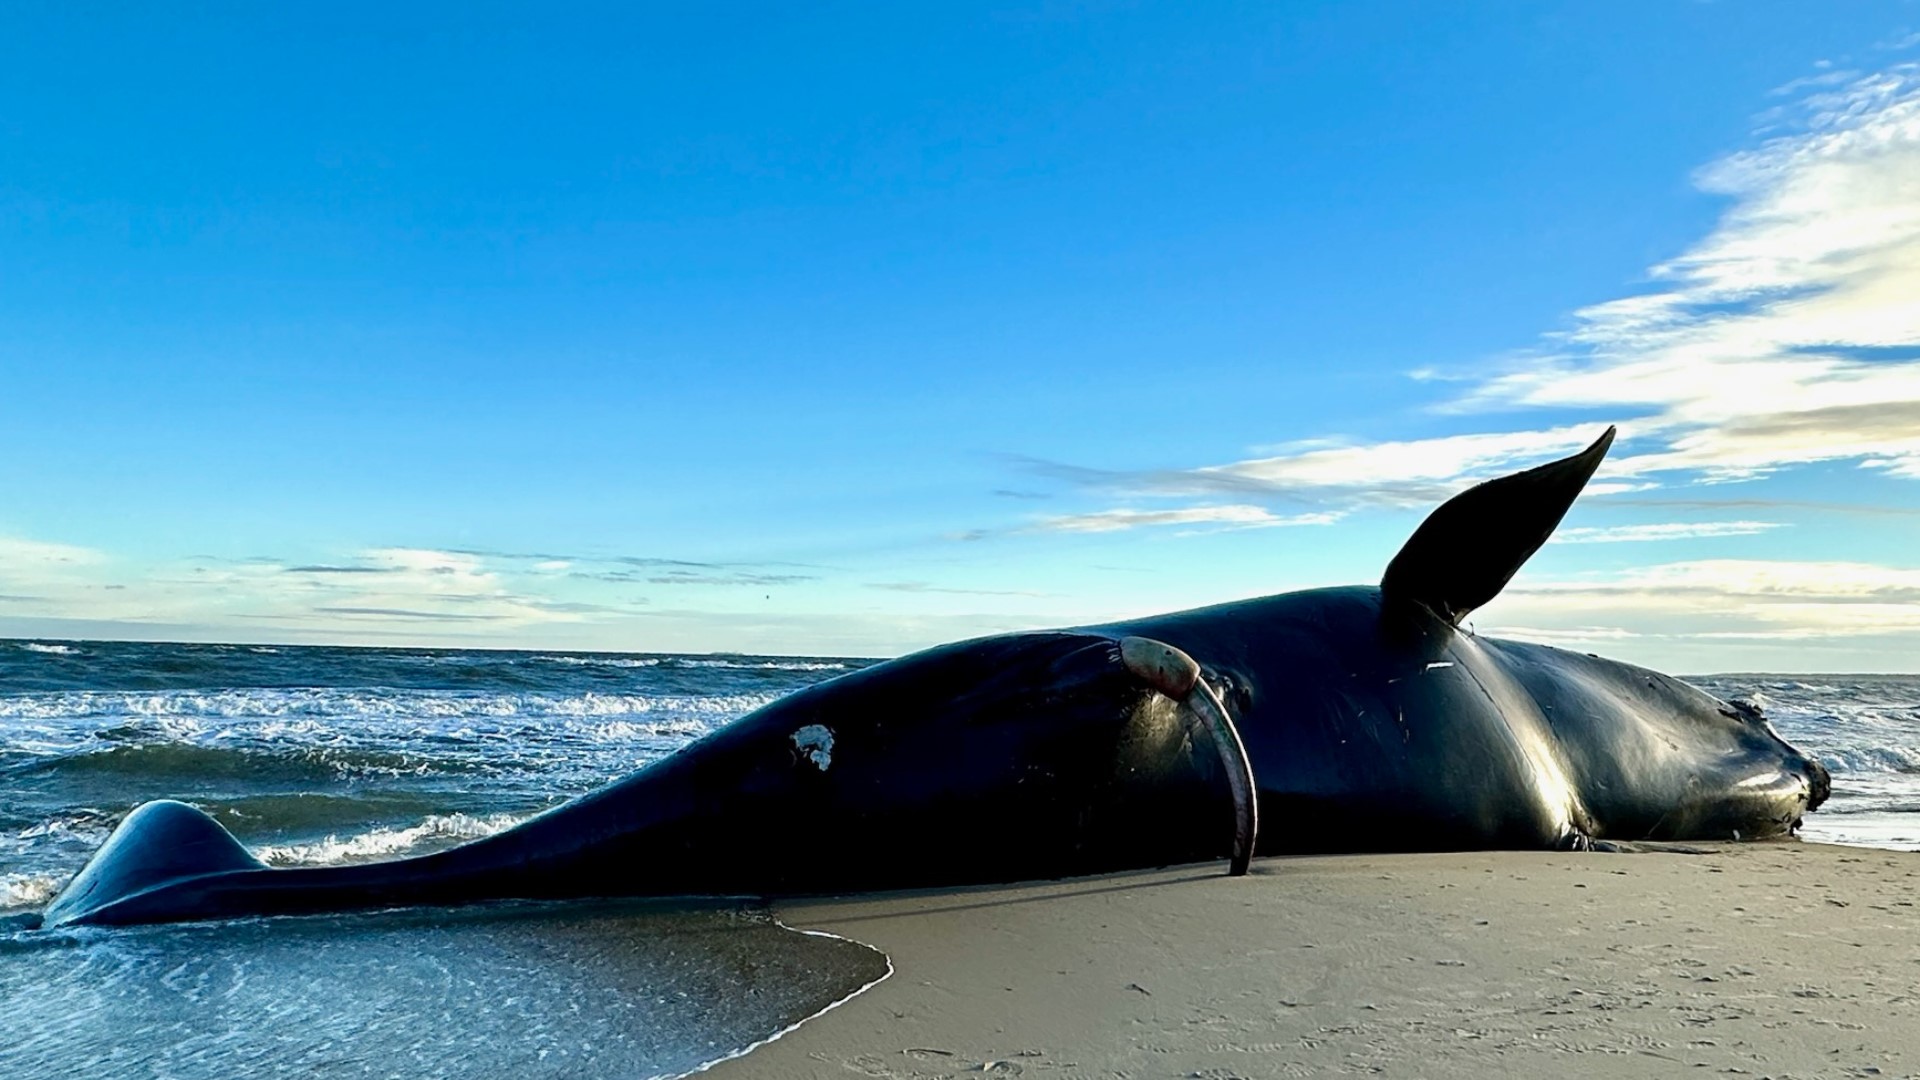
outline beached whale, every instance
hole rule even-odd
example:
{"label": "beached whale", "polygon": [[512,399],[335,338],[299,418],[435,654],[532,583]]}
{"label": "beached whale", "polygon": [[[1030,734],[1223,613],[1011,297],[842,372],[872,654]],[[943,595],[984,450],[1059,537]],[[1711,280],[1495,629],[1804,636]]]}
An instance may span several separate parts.
{"label": "beached whale", "polygon": [[1584,847],[1627,839],[1765,838],[1788,834],[1829,792],[1826,770],[1778,737],[1762,717],[1651,670],[1545,646],[1480,637],[1458,627],[1463,615],[1492,598],[1549,536],[1611,445],[1611,430],[1581,454],[1474,487],[1437,508],[1390,563],[1380,586],[1309,590],[1104,626],[1005,635],[952,644],[863,669],[786,696],[623,780],[497,835],[429,856],[363,865],[270,870],[205,814],[176,801],[136,808],[45,912],[45,924],[121,924],[514,898],[720,894],[781,895],[996,882],[1230,858],[1237,873],[1255,852]]}

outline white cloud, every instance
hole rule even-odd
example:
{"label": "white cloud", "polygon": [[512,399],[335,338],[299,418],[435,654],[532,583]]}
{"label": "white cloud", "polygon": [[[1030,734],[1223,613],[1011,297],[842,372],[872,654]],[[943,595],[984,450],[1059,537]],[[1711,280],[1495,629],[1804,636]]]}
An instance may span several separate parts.
{"label": "white cloud", "polygon": [[1920,479],[1920,134],[1920,66],[1906,64],[1873,75],[1850,77],[1803,100],[1797,130],[1701,170],[1701,188],[1733,199],[1716,229],[1702,243],[1653,270],[1657,290],[1583,309],[1555,354],[1489,380],[1454,403],[1460,408],[1617,406],[1645,412],[1633,429],[1661,444],[1613,463],[1614,476],[1686,470],[1719,479],[1748,477],[1814,461],[1848,461],[1893,475]]}
{"label": "white cloud", "polygon": [[1629,640],[1642,636],[1637,632],[1626,628],[1610,626],[1537,627],[1504,624],[1497,629],[1498,636],[1565,646],[1585,644],[1596,642]]}
{"label": "white cloud", "polygon": [[940,586],[924,581],[868,582],[864,587],[870,589],[902,593],[965,596],[1018,597],[1034,598],[1045,597],[1052,594],[1031,590],[986,589]]}
{"label": "white cloud", "polygon": [[27,573],[43,571],[49,568],[71,568],[96,565],[107,560],[104,553],[88,548],[65,544],[11,537],[0,536],[0,573]]}
{"label": "white cloud", "polygon": [[1920,570],[1854,562],[1716,559],[1679,562],[1549,580],[1523,579],[1509,588],[1483,618],[1484,626],[1522,625],[1552,628],[1555,623],[1627,626],[1642,634],[1683,634],[1690,637],[1795,640],[1920,632]]}
{"label": "white cloud", "polygon": [[1658,542],[1672,540],[1754,535],[1782,527],[1782,523],[1755,521],[1731,521],[1695,523],[1662,523],[1607,527],[1560,528],[1550,539],[1555,543],[1573,543]]}
{"label": "white cloud", "polygon": [[1336,512],[1319,512],[1288,516],[1276,515],[1261,507],[1249,505],[1216,505],[1168,509],[1117,509],[1044,518],[1035,523],[1028,531],[1079,533],[1099,533],[1120,531],[1143,527],[1211,524],[1229,528],[1257,528],[1331,524],[1343,515]]}
{"label": "white cloud", "polygon": [[[1279,496],[1334,508],[1282,517],[1246,504],[1232,508],[1237,512],[1267,513],[1273,524],[1324,524],[1360,506],[1427,507],[1475,483],[1582,450],[1605,430],[1602,424],[1586,423],[1541,430],[1500,433],[1473,433],[1413,440],[1367,443],[1350,440],[1318,439],[1286,444],[1263,456],[1221,465],[1145,472],[1112,472],[1031,461],[1026,463],[1039,471],[1088,487],[1117,489],[1133,496],[1160,497],[1204,495]],[[1592,490],[1616,492],[1644,490],[1657,485],[1641,481],[1599,481]],[[1069,521],[1137,511],[1113,511],[1051,519]]]}
{"label": "white cloud", "polygon": [[1261,458],[1195,470],[1196,476],[1231,476],[1278,490],[1321,489],[1335,491],[1372,487],[1389,481],[1400,484],[1441,482],[1458,486],[1470,477],[1495,475],[1584,447],[1599,433],[1594,425],[1578,425],[1543,431],[1468,434],[1442,438],[1314,448],[1287,455]]}
{"label": "white cloud", "polygon": [[1724,670],[1819,671],[1913,671],[1915,641],[1920,635],[1920,570],[1861,563],[1701,559],[1609,573],[1588,573],[1544,580],[1530,570],[1470,620],[1483,635],[1527,640],[1609,656],[1671,672]]}
{"label": "white cloud", "polygon": [[[1920,65],[1907,63],[1870,75],[1828,69],[1782,89],[1800,99],[1778,111],[1789,131],[1699,171],[1698,185],[1730,200],[1709,236],[1651,271],[1652,289],[1577,311],[1571,330],[1549,337],[1544,348],[1489,374],[1413,372],[1423,383],[1469,386],[1436,410],[1461,417],[1536,409],[1604,411],[1620,418],[1621,441],[1588,491],[1594,496],[1756,478],[1808,463],[1841,461],[1893,478],[1920,479],[1920,109]],[[1475,482],[1573,452],[1598,435],[1600,423],[1557,424],[1395,441],[1300,440],[1239,461],[1188,469],[1125,473],[1033,463],[1036,469],[1085,486],[1115,489],[1135,497],[1279,495],[1339,511],[1364,506],[1427,507]],[[1745,535],[1768,526],[1741,521],[1710,526],[1645,526],[1561,534],[1564,543]],[[1236,510],[1110,511],[1051,519],[1046,530],[1092,531],[1182,522],[1181,513],[1266,513],[1245,506]]]}
{"label": "white cloud", "polygon": [[0,595],[10,596],[8,615],[135,623],[261,625],[318,631],[350,624],[444,624],[450,628],[485,623],[508,627],[580,621],[593,615],[597,605],[566,602],[550,594],[512,587],[481,555],[414,548],[378,548],[339,563],[290,566],[268,558],[236,561],[193,559],[144,564],[114,559],[91,549],[43,541],[0,538]]}
{"label": "white cloud", "polygon": [[578,605],[558,604],[541,595],[511,590],[485,556],[476,553],[414,548],[390,547],[363,551],[361,564],[378,573],[350,575],[333,584],[324,604],[314,604],[310,610],[321,615],[366,620],[444,621],[450,623],[493,621],[517,625],[577,621],[584,616]]}

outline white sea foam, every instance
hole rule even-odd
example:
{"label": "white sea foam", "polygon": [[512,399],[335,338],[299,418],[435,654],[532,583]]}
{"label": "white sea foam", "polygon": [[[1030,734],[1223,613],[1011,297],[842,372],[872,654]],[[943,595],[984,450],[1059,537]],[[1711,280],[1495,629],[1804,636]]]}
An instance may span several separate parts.
{"label": "white sea foam", "polygon": [[1897,746],[1869,745],[1837,745],[1819,748],[1813,755],[1833,773],[1847,774],[1860,773],[1920,773],[1920,748]]}
{"label": "white sea foam", "polygon": [[17,839],[26,840],[68,842],[82,844],[92,847],[104,842],[110,831],[110,827],[97,816],[81,817],[60,817],[41,822],[21,830],[16,835]]}
{"label": "white sea foam", "polygon": [[217,690],[35,692],[0,696],[0,720],[116,719],[131,718],[193,722],[212,719],[432,719],[466,717],[613,717],[655,714],[712,716],[744,713],[778,698],[778,693],[715,695],[655,695],[608,693],[476,692],[311,688],[245,689]]}
{"label": "white sea foam", "polygon": [[46,654],[59,655],[78,655],[79,650],[69,645],[34,642],[21,642],[18,646],[27,651]]}
{"label": "white sea foam", "polygon": [[627,669],[658,667],[663,661],[659,658],[603,657],[588,657],[557,655],[538,655],[535,659],[546,662],[577,666],[605,667]]}
{"label": "white sea foam", "polygon": [[398,857],[418,853],[492,835],[511,827],[526,818],[508,814],[477,816],[457,813],[430,816],[416,825],[396,828],[385,827],[347,836],[331,835],[317,842],[267,846],[257,850],[255,855],[271,865],[286,867],[335,865]]}
{"label": "white sea foam", "polygon": [[650,668],[668,664],[679,667],[732,670],[756,670],[801,672],[846,670],[851,666],[844,662],[791,659],[752,660],[725,658],[645,657],[610,657],[551,655],[536,655],[536,660],[567,665],[618,668]]}
{"label": "white sea foam", "polygon": [[52,900],[69,875],[40,873],[0,873],[0,910],[40,907]]}
{"label": "white sea foam", "polygon": [[850,666],[844,662],[789,660],[751,662],[746,661],[715,659],[684,659],[677,662],[684,667],[748,670],[814,671],[847,670]]}

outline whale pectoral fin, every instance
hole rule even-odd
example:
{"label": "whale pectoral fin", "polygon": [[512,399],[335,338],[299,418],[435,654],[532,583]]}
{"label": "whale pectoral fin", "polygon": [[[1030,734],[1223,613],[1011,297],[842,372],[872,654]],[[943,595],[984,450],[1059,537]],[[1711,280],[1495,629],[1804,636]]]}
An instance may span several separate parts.
{"label": "whale pectoral fin", "polygon": [[1617,430],[1610,426],[1600,438],[1579,454],[1478,485],[1450,499],[1430,514],[1390,563],[1380,584],[1383,595],[1392,603],[1418,603],[1452,624],[1495,597],[1526,561],[1547,540],[1598,467],[1613,442]]}
{"label": "whale pectoral fin", "polygon": [[82,870],[74,877],[43,913],[46,927],[112,920],[107,909],[152,890],[205,876],[233,871],[266,869],[224,827],[199,810],[177,801],[163,800],[143,804],[128,815]]}

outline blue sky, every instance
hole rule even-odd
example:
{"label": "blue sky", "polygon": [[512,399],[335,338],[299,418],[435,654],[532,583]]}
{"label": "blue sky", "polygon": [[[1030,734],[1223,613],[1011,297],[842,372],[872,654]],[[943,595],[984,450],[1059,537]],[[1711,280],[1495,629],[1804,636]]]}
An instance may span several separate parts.
{"label": "blue sky", "polygon": [[15,9],[0,40],[0,635],[888,654],[974,633],[1108,618],[1324,584],[1373,581],[1424,511],[1465,484],[1568,452],[1618,422],[1623,442],[1563,531],[1475,626],[1685,670],[1920,670],[1920,21],[1920,4],[894,5],[711,9],[708,5],[203,7],[194,15]]}

